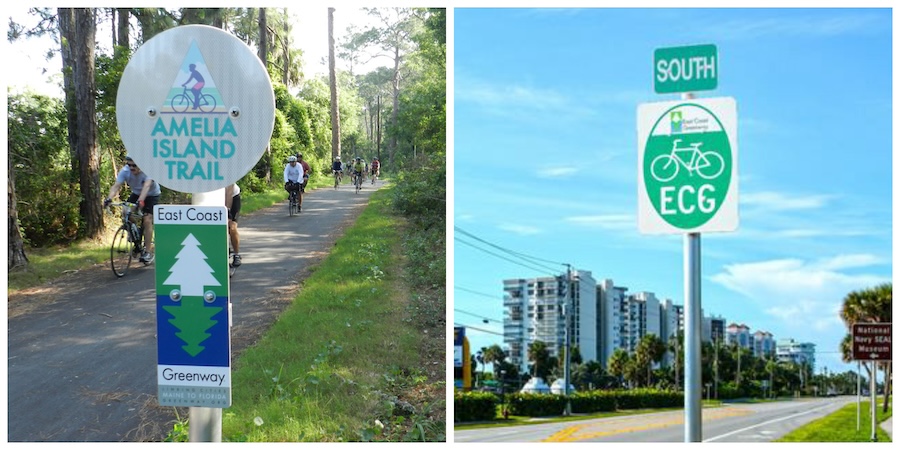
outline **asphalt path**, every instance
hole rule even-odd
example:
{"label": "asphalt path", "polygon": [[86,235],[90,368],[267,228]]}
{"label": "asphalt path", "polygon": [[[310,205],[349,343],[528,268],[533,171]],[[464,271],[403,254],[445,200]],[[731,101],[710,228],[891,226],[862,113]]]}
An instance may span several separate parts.
{"label": "asphalt path", "polygon": [[[684,410],[654,413],[570,422],[536,424],[523,426],[454,431],[454,442],[684,442]],[[837,397],[748,404],[726,404],[720,407],[702,409],[702,441],[707,442],[770,442],[803,425],[838,410],[847,403],[855,401],[855,397]]]}
{"label": "asphalt path", "polygon": [[[175,419],[175,408],[157,405],[157,371],[155,265],[133,264],[125,277],[117,279],[107,263],[66,275],[52,283],[8,298],[8,442],[56,441],[79,442],[160,441],[167,435]],[[327,255],[346,227],[355,221],[373,191],[383,186],[380,180],[373,186],[367,181],[358,195],[348,183],[338,189],[322,188],[304,194],[302,213],[289,217],[286,200],[253,214],[239,216],[240,249],[243,261],[231,281],[233,355],[255,342],[290,302],[313,265]]]}

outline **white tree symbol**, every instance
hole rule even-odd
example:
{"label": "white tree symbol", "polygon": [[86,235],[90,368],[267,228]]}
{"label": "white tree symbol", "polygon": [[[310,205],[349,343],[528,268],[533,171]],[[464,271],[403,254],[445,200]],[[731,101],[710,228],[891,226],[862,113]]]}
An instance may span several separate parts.
{"label": "white tree symbol", "polygon": [[180,285],[182,296],[203,296],[205,286],[221,286],[219,282],[213,275],[214,271],[206,262],[207,257],[200,249],[200,243],[192,234],[188,234],[182,243],[183,249],[175,256],[176,260],[169,270],[171,274],[163,284],[168,285]]}

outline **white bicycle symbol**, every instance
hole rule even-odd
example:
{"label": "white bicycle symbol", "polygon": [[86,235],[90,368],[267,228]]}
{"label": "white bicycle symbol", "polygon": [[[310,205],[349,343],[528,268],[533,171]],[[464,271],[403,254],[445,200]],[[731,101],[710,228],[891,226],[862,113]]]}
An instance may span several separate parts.
{"label": "white bicycle symbol", "polygon": [[704,143],[700,142],[691,144],[687,147],[677,148],[682,139],[676,139],[673,143],[673,147],[670,153],[657,156],[651,163],[651,174],[657,181],[664,182],[670,181],[676,177],[681,166],[685,167],[691,176],[695,172],[701,177],[708,180],[718,177],[724,170],[724,159],[714,151],[703,152],[698,148]]}

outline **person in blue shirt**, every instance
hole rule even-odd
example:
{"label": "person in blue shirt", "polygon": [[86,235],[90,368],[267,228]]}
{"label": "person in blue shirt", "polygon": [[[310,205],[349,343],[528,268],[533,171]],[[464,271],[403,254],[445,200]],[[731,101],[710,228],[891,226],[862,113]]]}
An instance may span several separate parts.
{"label": "person in blue shirt", "polygon": [[111,187],[108,195],[104,202],[104,206],[108,205],[119,192],[123,185],[127,183],[132,192],[127,201],[131,203],[137,203],[143,214],[143,229],[144,249],[139,261],[148,263],[153,261],[152,243],[153,235],[153,207],[158,203],[161,192],[160,186],[137,166],[131,156],[125,156],[126,163],[118,173],[115,182]]}

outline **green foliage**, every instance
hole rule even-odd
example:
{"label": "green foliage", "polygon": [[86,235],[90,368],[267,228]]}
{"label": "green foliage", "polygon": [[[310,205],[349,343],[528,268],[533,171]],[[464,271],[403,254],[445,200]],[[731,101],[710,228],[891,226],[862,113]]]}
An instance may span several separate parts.
{"label": "green foliage", "polygon": [[494,394],[482,392],[466,392],[456,391],[454,394],[454,422],[461,422],[488,421],[496,419],[496,407],[500,400]]}
{"label": "green foliage", "polygon": [[619,390],[615,391],[616,403],[616,409],[621,410],[658,408],[681,407],[683,404],[683,394],[675,391],[661,390],[646,388],[626,390]]}
{"label": "green foliage", "polygon": [[416,225],[426,229],[439,224],[443,224],[446,213],[446,160],[443,154],[437,154],[430,157],[426,164],[416,169],[403,172],[398,174],[396,182],[397,186],[394,191],[393,206],[396,211],[412,220]]}
{"label": "green foliage", "polygon": [[514,394],[507,395],[507,399],[510,414],[519,416],[544,417],[561,415],[565,409],[566,401],[564,395],[549,394],[523,393],[519,392]]}
{"label": "green foliage", "polygon": [[[683,396],[680,392],[652,389],[636,389],[634,390],[598,390],[573,393],[570,397],[573,412],[587,414],[627,410],[669,408],[683,407]],[[564,396],[555,394],[515,393],[506,396],[510,406],[510,413],[518,416],[543,417],[560,415],[565,408],[566,401]]]}
{"label": "green foliage", "polygon": [[593,391],[577,392],[571,395],[571,405],[573,413],[582,413],[611,412],[616,411],[617,407],[617,393],[614,391],[606,391],[597,390]]}
{"label": "green foliage", "polygon": [[[870,405],[869,401],[862,401],[861,405],[860,426],[857,432],[857,406],[855,402],[846,405],[837,411],[819,419],[813,421],[792,431],[780,438],[775,442],[871,442],[871,420]],[[891,407],[884,413],[879,407],[876,411],[876,423],[881,423],[893,415]],[[876,426],[876,433],[878,442],[892,442],[891,438],[880,426]]]}
{"label": "green foliage", "polygon": [[19,223],[25,242],[35,247],[70,242],[78,237],[80,224],[79,205],[81,196],[71,170],[71,160],[68,147],[65,112],[63,101],[30,92],[8,94],[8,149],[15,185]]}

